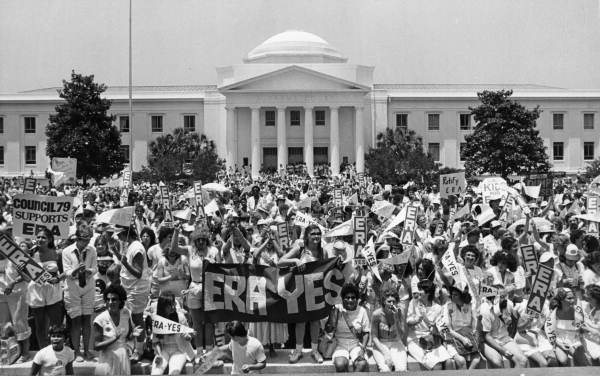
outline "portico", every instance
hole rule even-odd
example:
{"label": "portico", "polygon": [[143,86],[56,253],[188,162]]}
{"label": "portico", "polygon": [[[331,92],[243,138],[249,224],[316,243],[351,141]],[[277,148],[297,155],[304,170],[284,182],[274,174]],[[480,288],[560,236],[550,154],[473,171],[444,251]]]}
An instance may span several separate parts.
{"label": "portico", "polygon": [[371,140],[370,101],[373,67],[347,64],[345,58],[325,41],[312,34],[295,31],[289,31],[270,38],[249,53],[242,64],[217,69],[219,77],[218,91],[225,97],[226,109],[227,166],[233,168],[251,165],[252,177],[258,177],[261,167],[280,170],[289,164],[304,163],[309,174],[314,175],[315,165],[329,164],[332,174],[339,175],[341,163],[355,163],[358,172],[364,172],[364,153]]}

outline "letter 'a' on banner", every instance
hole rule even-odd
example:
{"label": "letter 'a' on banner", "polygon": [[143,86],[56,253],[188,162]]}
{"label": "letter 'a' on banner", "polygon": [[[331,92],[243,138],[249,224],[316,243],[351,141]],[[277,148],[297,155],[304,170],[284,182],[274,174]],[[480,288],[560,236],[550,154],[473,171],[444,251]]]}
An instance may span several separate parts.
{"label": "letter 'a' on banner", "polygon": [[45,282],[54,277],[41,266],[30,256],[20,249],[16,243],[6,234],[0,234],[0,252],[4,257],[10,261],[24,274],[33,281],[40,282]]}
{"label": "letter 'a' on banner", "polygon": [[554,271],[553,266],[555,261],[551,258],[545,263],[539,263],[535,280],[534,280],[527,306],[527,312],[532,315],[541,315],[550,287]]}
{"label": "letter 'a' on banner", "polygon": [[152,334],[173,334],[194,333],[193,329],[181,324],[176,322],[160,316],[156,314],[151,314],[152,324]]}
{"label": "letter 'a' on banner", "polygon": [[417,228],[417,220],[418,206],[411,204],[407,206],[405,219],[404,220],[404,225],[400,239],[403,245],[414,245],[416,226]]}
{"label": "letter 'a' on banner", "polygon": [[216,264],[205,261],[203,276],[203,300],[204,304],[203,321],[212,323],[238,320],[244,322],[271,322],[294,323],[320,320],[328,316],[333,305],[341,302],[341,290],[345,280],[337,258],[332,258],[322,261],[308,262],[299,267],[287,267],[283,268],[249,264]]}

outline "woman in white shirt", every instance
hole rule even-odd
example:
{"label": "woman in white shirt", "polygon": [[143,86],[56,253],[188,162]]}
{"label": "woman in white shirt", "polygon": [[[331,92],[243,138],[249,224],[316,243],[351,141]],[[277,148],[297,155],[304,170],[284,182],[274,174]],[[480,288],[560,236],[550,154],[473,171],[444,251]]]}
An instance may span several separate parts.
{"label": "woman in white shirt", "polygon": [[447,331],[447,339],[446,348],[453,359],[457,369],[464,369],[468,367],[475,370],[481,359],[478,349],[478,345],[475,334],[477,320],[471,304],[472,298],[468,291],[462,291],[455,287],[450,287],[450,301],[444,305],[444,324]]}

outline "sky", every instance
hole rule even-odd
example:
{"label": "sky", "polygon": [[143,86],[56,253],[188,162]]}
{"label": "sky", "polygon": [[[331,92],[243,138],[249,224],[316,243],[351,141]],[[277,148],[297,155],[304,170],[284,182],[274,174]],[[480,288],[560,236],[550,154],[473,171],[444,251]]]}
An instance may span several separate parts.
{"label": "sky", "polygon": [[[574,89],[600,89],[600,0],[240,0],[133,0],[133,85],[216,85],[216,67],[240,63],[248,52],[271,36],[289,29],[303,30],[320,36],[348,57],[349,63],[375,66],[374,79],[378,84],[538,84]],[[128,0],[0,0],[0,92],[8,93],[41,88],[60,86],[62,80],[68,78],[72,69],[82,74],[94,74],[97,81],[112,85],[128,85]]]}

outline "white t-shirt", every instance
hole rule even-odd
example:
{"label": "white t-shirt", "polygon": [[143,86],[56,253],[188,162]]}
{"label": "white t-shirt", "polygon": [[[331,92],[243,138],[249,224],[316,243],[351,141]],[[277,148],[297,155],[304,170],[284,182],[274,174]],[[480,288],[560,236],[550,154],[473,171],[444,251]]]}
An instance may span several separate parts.
{"label": "white t-shirt", "polygon": [[266,358],[262,344],[255,337],[248,336],[248,341],[246,345],[242,346],[237,342],[232,340],[229,344],[229,349],[232,353],[233,365],[231,374],[243,374],[241,367],[245,364],[255,364],[266,361]]}
{"label": "white t-shirt", "polygon": [[52,345],[50,345],[38,351],[33,360],[34,363],[41,365],[40,376],[53,376],[66,375],[66,371],[65,366],[74,361],[74,352],[72,349],[65,345],[61,351],[57,352],[53,350]]}

